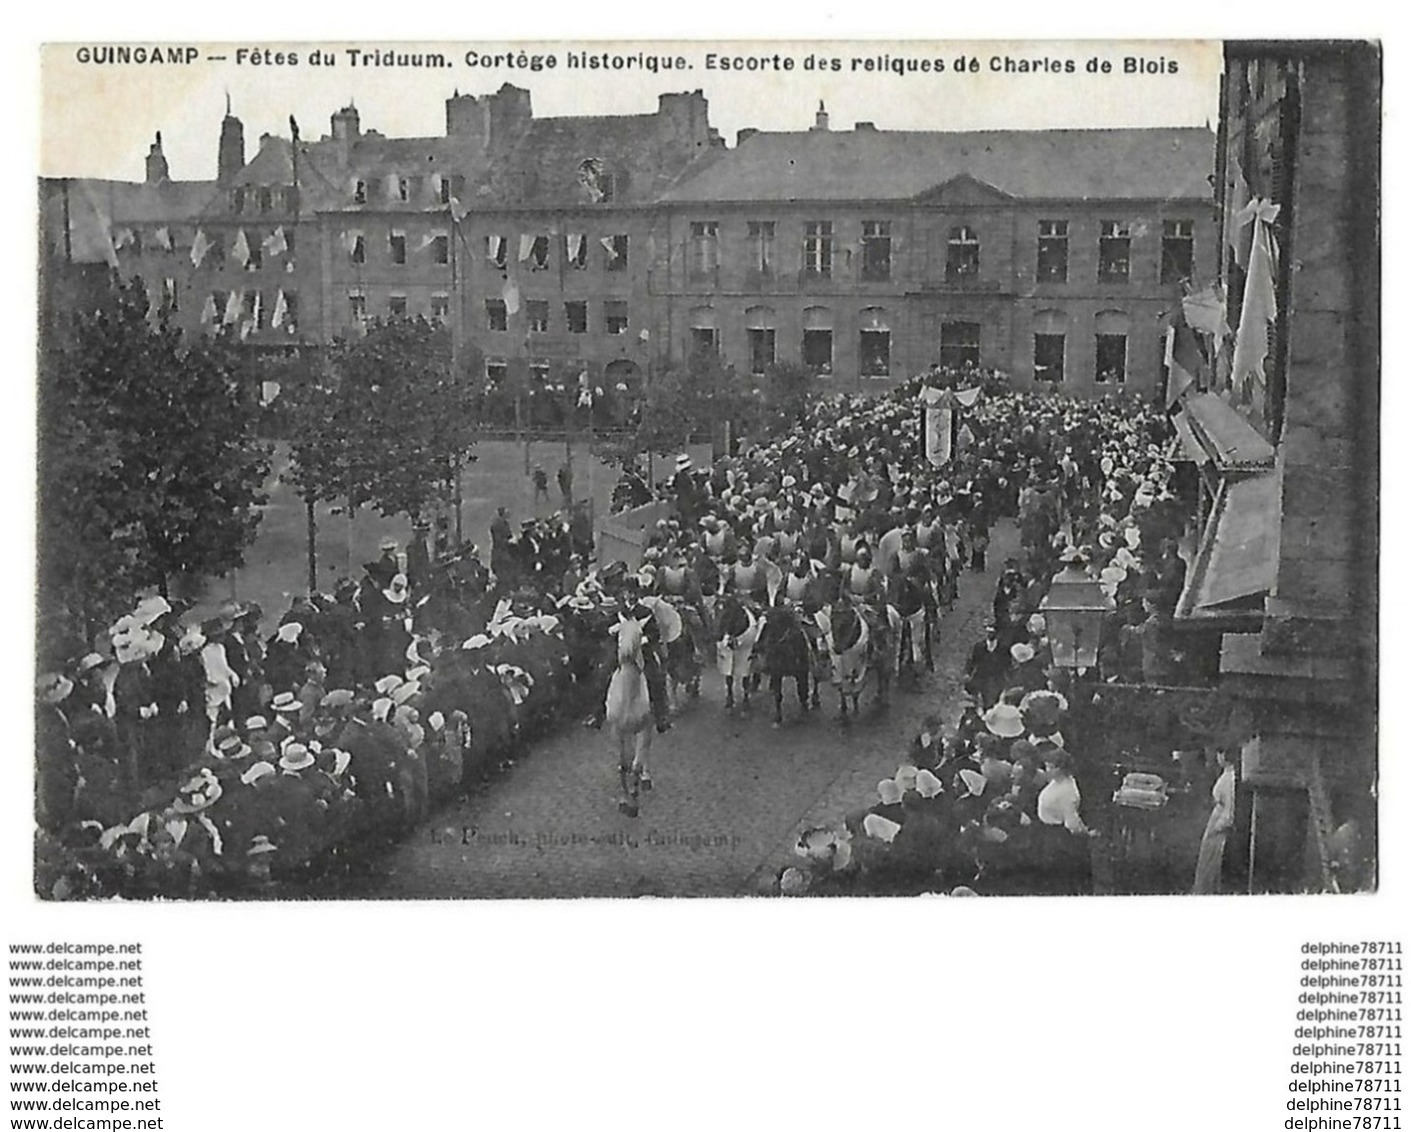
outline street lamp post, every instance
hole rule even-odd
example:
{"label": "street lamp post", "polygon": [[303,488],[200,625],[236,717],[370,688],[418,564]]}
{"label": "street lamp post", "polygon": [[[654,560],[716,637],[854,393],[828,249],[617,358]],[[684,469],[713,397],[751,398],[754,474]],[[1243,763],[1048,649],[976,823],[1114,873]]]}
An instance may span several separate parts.
{"label": "street lamp post", "polygon": [[1103,590],[1100,582],[1092,577],[1080,556],[1065,556],[1065,566],[1053,579],[1048,593],[1040,604],[1055,666],[1073,674],[1096,667],[1104,619],[1115,609],[1115,603]]}

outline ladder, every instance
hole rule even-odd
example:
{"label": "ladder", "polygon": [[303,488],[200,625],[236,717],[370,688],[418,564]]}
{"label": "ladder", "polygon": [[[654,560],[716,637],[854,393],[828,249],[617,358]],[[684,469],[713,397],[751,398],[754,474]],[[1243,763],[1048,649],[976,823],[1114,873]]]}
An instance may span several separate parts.
{"label": "ladder", "polygon": [[1309,801],[1309,810],[1318,858],[1323,891],[1336,893],[1340,891],[1332,861],[1330,843],[1335,828],[1331,802],[1320,754],[1315,752],[1310,759],[1304,778]]}

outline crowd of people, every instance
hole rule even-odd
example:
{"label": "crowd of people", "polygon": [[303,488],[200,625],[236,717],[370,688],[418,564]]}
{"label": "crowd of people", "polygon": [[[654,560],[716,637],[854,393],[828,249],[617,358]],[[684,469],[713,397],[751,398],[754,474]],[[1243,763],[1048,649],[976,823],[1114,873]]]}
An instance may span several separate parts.
{"label": "crowd of people", "polygon": [[[116,820],[103,804],[106,786],[158,792],[216,756],[291,777],[317,770],[321,789],[351,790],[375,807],[424,808],[425,781],[395,782],[389,750],[430,752],[422,762],[451,768],[478,738],[472,712],[432,711],[435,668],[511,618],[552,620],[551,634],[565,642],[562,679],[597,696],[609,615],[633,613],[649,626],[647,675],[659,728],[669,728],[665,683],[673,649],[683,637],[701,651],[719,635],[718,619],[726,599],[760,610],[794,609],[816,637],[816,611],[843,600],[878,626],[902,625],[891,647],[902,670],[932,663],[934,615],[954,600],[962,573],[987,568],[991,528],[1002,516],[1017,520],[1023,549],[999,574],[989,638],[972,653],[967,685],[975,705],[946,747],[975,763],[987,786],[974,796],[989,813],[1002,770],[1033,797],[1031,820],[1078,832],[1079,787],[1054,800],[1066,753],[1040,743],[1018,753],[990,719],[1033,709],[1033,696],[1050,691],[1050,659],[1038,603],[1062,558],[1082,558],[1115,599],[1114,619],[1128,628],[1102,658],[1103,674],[1161,674],[1161,631],[1184,581],[1176,545],[1187,512],[1175,489],[1165,416],[1131,398],[1088,401],[1009,390],[990,375],[934,371],[885,398],[842,395],[816,401],[795,429],[699,468],[684,456],[646,498],[664,505],[637,568],[594,561],[586,510],[579,505],[514,529],[504,507],[491,525],[488,562],[421,527],[404,547],[389,541],[359,579],[345,579],[330,593],[296,597],[270,633],[257,606],[235,603],[196,625],[166,598],[152,597],[39,681],[40,825],[54,830],[75,819]],[[921,385],[972,385],[984,380],[987,393],[958,416],[951,460],[935,467],[922,455]],[[517,704],[530,674],[498,671],[491,678]],[[957,795],[958,770],[944,788]]]}

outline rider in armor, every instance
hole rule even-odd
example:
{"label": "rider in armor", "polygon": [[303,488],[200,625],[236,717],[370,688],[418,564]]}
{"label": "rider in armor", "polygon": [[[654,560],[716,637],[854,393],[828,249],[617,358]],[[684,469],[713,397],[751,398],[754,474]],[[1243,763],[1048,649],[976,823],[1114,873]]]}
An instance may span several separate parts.
{"label": "rider in armor", "polygon": [[767,574],[763,563],[756,560],[748,547],[742,547],[739,554],[739,559],[727,572],[727,586],[742,596],[751,598],[762,603],[766,600],[768,581]]}
{"label": "rider in armor", "polygon": [[882,580],[880,572],[872,565],[872,557],[870,548],[865,540],[858,540],[855,550],[855,557],[852,564],[844,568],[845,593],[863,599],[871,599],[880,595],[882,590]]}
{"label": "rider in armor", "polygon": [[646,679],[650,703],[658,732],[665,732],[671,728],[668,711],[664,649],[659,625],[654,609],[642,600],[643,583],[638,576],[629,575],[623,582],[621,598],[624,616],[635,619],[644,626],[642,648],[644,665],[643,672]]}

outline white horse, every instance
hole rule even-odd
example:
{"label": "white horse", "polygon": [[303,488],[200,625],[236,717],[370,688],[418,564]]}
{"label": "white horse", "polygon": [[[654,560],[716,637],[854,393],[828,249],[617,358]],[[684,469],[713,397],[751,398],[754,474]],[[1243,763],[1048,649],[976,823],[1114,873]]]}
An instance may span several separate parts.
{"label": "white horse", "polygon": [[654,723],[644,669],[642,649],[644,626],[635,619],[620,616],[618,624],[610,629],[618,636],[617,666],[607,690],[604,718],[611,740],[618,752],[619,774],[622,791],[619,807],[622,812],[634,818],[639,814],[639,792],[651,789],[651,780],[647,767],[647,759],[652,743]]}

